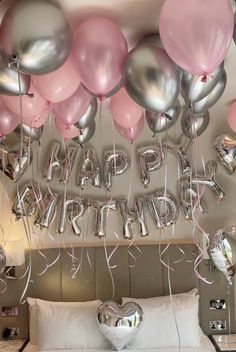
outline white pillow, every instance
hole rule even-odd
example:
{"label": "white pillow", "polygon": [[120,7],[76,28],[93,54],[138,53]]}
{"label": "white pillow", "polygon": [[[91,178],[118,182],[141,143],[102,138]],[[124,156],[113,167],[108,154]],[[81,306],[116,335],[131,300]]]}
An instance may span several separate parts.
{"label": "white pillow", "polygon": [[97,307],[102,303],[98,301],[90,302],[90,304],[81,304],[78,306],[58,305],[48,302],[38,301],[36,302],[37,312],[37,345],[39,351],[78,349],[107,349],[109,346],[109,342],[104,337],[99,330],[96,319]]}
{"label": "white pillow", "polygon": [[[132,299],[132,301],[137,302],[142,307],[144,314],[144,322],[142,327],[138,333],[130,343],[129,346],[131,349],[154,348],[178,347],[179,343],[178,334],[179,329],[180,341],[180,347],[195,347],[200,346],[201,336],[201,332],[199,328],[198,307],[199,296],[173,295],[173,305],[170,300],[170,296],[158,297],[147,299]],[[123,298],[122,301],[123,304],[131,300],[130,298]],[[175,318],[176,318],[178,329],[176,327]]]}

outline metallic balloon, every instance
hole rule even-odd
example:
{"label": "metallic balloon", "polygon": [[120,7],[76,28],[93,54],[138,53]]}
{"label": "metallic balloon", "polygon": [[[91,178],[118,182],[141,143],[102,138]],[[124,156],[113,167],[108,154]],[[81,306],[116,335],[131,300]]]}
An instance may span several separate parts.
{"label": "metallic balloon", "polygon": [[163,113],[157,112],[146,111],[146,119],[149,127],[154,133],[154,134],[162,132],[167,130],[175,124],[180,114],[181,108],[179,100],[177,98],[177,100],[172,108],[171,108],[167,111]]}
{"label": "metallic balloon", "polygon": [[213,146],[218,158],[221,163],[227,170],[230,175],[233,174],[236,168],[236,140],[233,136],[226,134],[220,134],[215,140],[213,144]]}
{"label": "metallic balloon", "polygon": [[207,186],[216,196],[218,201],[220,201],[224,198],[225,194],[221,186],[217,183],[216,179],[217,163],[212,160],[207,162],[206,167],[206,171],[204,175],[197,174],[192,176],[192,180],[191,180],[193,185],[198,185]]}
{"label": "metallic balloon", "polygon": [[206,213],[207,212],[207,208],[201,196],[200,198],[198,192],[196,185],[191,184],[190,182],[190,178],[189,177],[187,178],[179,181],[178,184],[178,194],[180,206],[180,208],[184,217],[186,221],[193,221],[195,211],[198,210],[202,213]]}
{"label": "metallic balloon", "polygon": [[27,94],[30,86],[30,76],[25,74],[21,73],[18,74],[17,70],[10,66],[8,62],[8,58],[6,54],[4,53],[2,49],[0,49],[0,94],[4,95],[15,96]]}
{"label": "metallic balloon", "polygon": [[29,126],[22,124],[22,128],[20,124],[19,124],[15,130],[13,132],[16,136],[21,137],[21,130],[23,134],[23,141],[26,143],[30,142],[31,143],[35,141],[39,141],[43,133],[43,126],[42,126],[38,128],[29,127]]}
{"label": "metallic balloon", "polygon": [[51,145],[50,149],[45,165],[43,172],[43,178],[48,182],[52,180],[56,171],[59,170],[60,172],[59,184],[67,184],[69,181],[75,158],[77,149],[75,146],[70,145],[63,150],[63,146],[59,143],[54,141]]}
{"label": "metallic balloon", "polygon": [[128,55],[124,64],[123,79],[125,88],[132,99],[147,110],[158,112],[164,112],[169,110],[176,102],[179,92],[180,77],[179,72],[176,66],[163,49],[147,44],[145,45],[141,45],[132,50]]}
{"label": "metallic balloon", "polygon": [[184,135],[190,139],[194,139],[200,136],[206,129],[207,128],[210,121],[210,115],[208,111],[206,111],[200,114],[195,114],[190,110],[192,109],[186,109],[183,114],[181,120],[181,125]]}
{"label": "metallic balloon", "polygon": [[205,79],[201,76],[196,76],[184,70],[182,71],[181,82],[180,91],[181,89],[181,94],[184,98],[186,103],[191,104],[201,100],[207,96],[214,88],[219,81],[224,71],[224,63],[223,63],[210,75],[205,77],[207,78]]}
{"label": "metallic balloon", "polygon": [[170,226],[176,223],[178,216],[178,207],[176,199],[171,195],[167,193],[163,192],[158,192],[151,194],[148,198],[148,203],[151,215],[153,220],[155,224],[158,229],[163,229],[168,226]]}
{"label": "metallic balloon", "polygon": [[74,124],[74,126],[80,129],[84,129],[90,125],[94,119],[96,115],[97,111],[97,100],[94,96],[91,100],[90,104],[87,110],[83,116],[81,117],[79,121]]}
{"label": "metallic balloon", "polygon": [[93,136],[95,132],[96,126],[96,124],[94,120],[92,120],[90,124],[86,128],[82,129],[81,130],[81,134],[78,136],[73,138],[72,141],[76,142],[77,143],[81,146],[85,145]]}
{"label": "metallic balloon", "polygon": [[139,46],[145,44],[147,44],[158,47],[158,48],[162,48],[163,50],[163,45],[161,41],[161,39],[159,33],[157,33],[153,34],[155,33],[147,35],[138,43]]}
{"label": "metallic balloon", "polygon": [[200,114],[205,112],[209,109],[219,100],[223,93],[225,89],[227,81],[227,76],[225,70],[224,70],[217,84],[216,85],[210,92],[206,97],[199,101],[192,104],[192,109],[195,114]]}
{"label": "metallic balloon", "polygon": [[141,237],[145,237],[149,235],[149,233],[147,219],[148,205],[146,197],[142,196],[137,196],[135,200],[136,204],[137,212],[137,218],[140,224]]}
{"label": "metallic balloon", "polygon": [[48,73],[57,69],[65,62],[69,55],[71,48],[72,40],[72,36],[69,25],[62,11],[52,2],[48,0],[39,0],[35,1],[29,0],[17,0],[8,10],[3,18],[1,25],[1,43],[4,49],[13,59],[17,57],[21,71],[31,74],[39,75]]}
{"label": "metallic balloon", "polygon": [[130,165],[130,159],[126,151],[118,149],[114,149],[116,150],[106,150],[103,156],[103,169],[104,181],[104,185],[107,190],[110,190],[112,185],[112,176],[117,176],[122,174],[127,170]]}
{"label": "metallic balloon", "polygon": [[81,189],[84,189],[85,184],[86,184],[88,180],[93,186],[101,188],[101,169],[98,157],[97,156],[95,149],[91,147],[90,147],[83,150],[81,163],[80,164],[78,172],[78,187],[79,185]]}
{"label": "metallic balloon", "polygon": [[216,267],[223,273],[227,280],[230,285],[234,284],[233,283],[233,277],[235,273],[235,264],[236,262],[234,256],[234,252],[233,248],[236,244],[235,239],[236,241],[236,227],[232,226],[227,228],[219,229],[214,233],[209,236],[209,247],[208,251],[211,258]]}
{"label": "metallic balloon", "polygon": [[87,209],[87,201],[83,198],[75,197],[74,199],[72,196],[68,195],[65,198],[65,200],[63,196],[61,199],[60,215],[58,227],[58,233],[64,233],[66,226],[66,219],[71,225],[73,233],[77,236],[80,236],[81,232],[81,230],[78,222],[79,220],[84,214]]}
{"label": "metallic balloon", "polygon": [[160,169],[163,165],[165,158],[165,156],[163,152],[159,146],[155,146],[149,145],[150,146],[141,147],[137,148],[137,154],[138,162],[140,173],[141,180],[145,188],[147,187],[150,182],[150,177],[149,173],[156,170]]}
{"label": "metallic balloon", "polygon": [[59,198],[59,194],[54,192],[49,191],[43,195],[42,201],[39,204],[39,209],[36,220],[35,221],[35,225],[38,225],[41,229],[44,228],[49,228],[49,227],[52,222],[55,215],[56,210],[56,206]]}
{"label": "metallic balloon", "polygon": [[26,171],[32,163],[33,155],[31,147],[24,145],[21,147],[20,143],[17,144],[12,147],[8,147],[7,145],[0,145],[0,170],[14,182],[17,182]]}
{"label": "metallic balloon", "polygon": [[191,165],[189,160],[182,146],[178,146],[173,144],[169,141],[164,141],[164,143],[163,143],[167,149],[167,151],[176,157],[179,165],[180,170],[182,174],[189,174],[191,170]]}
{"label": "metallic balloon", "polygon": [[98,309],[97,315],[97,319],[100,329],[104,336],[113,346],[116,350],[120,350],[125,347],[138,332],[143,322],[143,312],[141,307],[137,303],[133,302],[128,302],[122,306],[112,301],[107,301],[101,305]]}
{"label": "metallic balloon", "polygon": [[12,213],[16,216],[17,220],[24,216],[31,216],[35,214],[39,208],[39,204],[42,199],[42,196],[40,190],[33,184],[27,184],[22,187],[21,188],[17,194],[17,195],[12,207]]}
{"label": "metallic balloon", "polygon": [[95,233],[95,237],[96,236],[100,238],[106,237],[107,218],[108,218],[109,211],[116,211],[117,207],[117,202],[115,201],[106,202],[106,203],[95,201],[89,200],[88,202],[88,206],[92,208],[96,211]]}
{"label": "metallic balloon", "polygon": [[6,254],[4,249],[1,243],[0,246],[0,277],[2,273],[3,275],[6,265]]}

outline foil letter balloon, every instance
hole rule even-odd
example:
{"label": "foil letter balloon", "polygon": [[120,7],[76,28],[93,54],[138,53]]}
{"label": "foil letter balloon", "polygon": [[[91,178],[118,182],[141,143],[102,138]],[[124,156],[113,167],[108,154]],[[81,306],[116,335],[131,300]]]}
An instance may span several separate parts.
{"label": "foil letter balloon", "polygon": [[103,203],[102,202],[94,201],[88,201],[88,206],[94,209],[96,213],[95,232],[95,236],[99,237],[100,238],[106,237],[107,218],[108,218],[109,211],[116,211],[116,201],[112,201]]}
{"label": "foil letter balloon", "polygon": [[147,187],[150,182],[150,178],[149,173],[152,171],[158,170],[162,167],[165,157],[164,153],[163,152],[160,147],[156,146],[144,146],[146,147],[141,147],[137,148],[137,152],[139,167],[140,172],[141,180],[145,188]]}
{"label": "foil letter balloon", "polygon": [[31,216],[35,214],[39,208],[39,204],[42,199],[42,197],[41,193],[37,187],[35,185],[31,184],[27,184],[21,188],[17,194],[17,195],[12,207],[12,213],[15,214],[16,218],[19,219],[24,216]]}
{"label": "foil letter balloon", "polygon": [[182,174],[187,174],[191,171],[191,167],[190,162],[182,146],[173,145],[169,142],[165,141],[165,144],[168,152],[175,156],[178,162],[180,170]]}
{"label": "foil letter balloon", "polygon": [[101,169],[99,161],[95,149],[90,147],[83,150],[82,158],[78,173],[78,184],[82,190],[83,188],[84,190],[85,183],[90,182],[93,186],[97,187],[101,187]]}
{"label": "foil letter balloon", "polygon": [[158,229],[164,229],[165,227],[170,226],[176,223],[178,216],[178,206],[175,198],[171,195],[167,193],[163,192],[158,192],[151,194],[149,197],[149,207],[152,218],[155,224]]}
{"label": "foil letter balloon", "polygon": [[213,146],[218,158],[221,163],[226,169],[230,175],[233,174],[236,168],[236,140],[233,136],[226,134],[222,134],[217,137],[214,142]]}
{"label": "foil letter balloon", "polygon": [[219,229],[214,233],[209,236],[209,254],[215,265],[224,275],[231,286],[233,282],[233,277],[235,273],[235,261],[234,254],[235,256],[236,236],[236,227],[232,226],[227,228]]}
{"label": "foil letter balloon", "polygon": [[59,170],[60,170],[60,177],[59,182],[62,184],[67,184],[69,180],[71,173],[74,161],[76,154],[76,147],[74,146],[70,146],[63,151],[62,149],[62,145],[61,144],[57,142],[53,142],[51,145],[50,151],[47,159],[45,167],[43,173],[43,177],[46,181],[50,181],[52,180],[54,175],[54,171]]}
{"label": "foil letter balloon", "polygon": [[49,227],[52,222],[55,215],[56,210],[56,206],[60,195],[54,192],[48,192],[50,191],[46,192],[42,199],[42,200],[39,204],[39,210],[35,223],[37,225],[42,229],[43,228],[49,228]]}
{"label": "foil letter balloon", "polygon": [[105,188],[110,191],[112,184],[112,176],[117,176],[123,174],[128,168],[130,164],[130,159],[126,151],[117,149],[115,150],[109,150],[104,153],[103,158],[104,184]]}
{"label": "foil letter balloon", "polygon": [[139,330],[143,322],[143,312],[141,307],[137,303],[131,302],[127,302],[122,306],[112,301],[107,301],[101,305],[98,309],[97,315],[97,319],[100,329],[104,336],[113,346],[118,351],[125,347],[131,340]]}
{"label": "foil letter balloon", "polygon": [[38,75],[48,73],[57,69],[65,62],[70,53],[72,41],[72,36],[69,25],[64,16],[62,11],[52,2],[48,0],[39,0],[35,1],[29,0],[21,0],[12,4],[4,16],[1,25],[1,44],[8,55],[14,59],[18,59],[20,70],[26,73]]}
{"label": "foil letter balloon", "polygon": [[0,245],[0,278],[2,273],[3,273],[6,266],[6,254],[4,249],[2,245]]}

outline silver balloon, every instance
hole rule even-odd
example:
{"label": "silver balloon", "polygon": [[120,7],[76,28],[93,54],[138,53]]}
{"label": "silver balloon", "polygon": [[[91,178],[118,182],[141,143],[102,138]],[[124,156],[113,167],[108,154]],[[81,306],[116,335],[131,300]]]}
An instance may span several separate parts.
{"label": "silver balloon", "polygon": [[72,36],[69,25],[62,11],[52,2],[48,0],[39,0],[35,1],[29,0],[18,0],[9,8],[4,17],[1,24],[1,42],[8,55],[18,59],[21,71],[31,74],[39,75],[48,73],[57,69],[66,61],[70,53],[72,41]]}
{"label": "silver balloon", "polygon": [[191,165],[189,160],[182,146],[173,145],[170,141],[164,141],[165,148],[167,148],[167,151],[176,157],[179,165],[180,170],[182,174],[189,174],[191,170]]}
{"label": "silver balloon", "polygon": [[217,231],[209,236],[209,247],[208,251],[211,258],[216,267],[223,273],[227,280],[230,285],[234,284],[233,283],[233,277],[235,273],[235,266],[236,262],[234,256],[235,252],[232,247],[235,247],[236,241],[235,243],[236,237],[236,226],[225,228],[217,230]]}
{"label": "silver balloon", "polygon": [[151,215],[153,220],[155,224],[158,229],[164,229],[165,227],[170,226],[176,223],[178,216],[178,206],[175,198],[171,195],[167,193],[163,192],[155,192],[148,197],[149,202],[148,203]]}
{"label": "silver balloon", "polygon": [[17,217],[15,218],[19,219],[24,216],[31,216],[35,214],[39,208],[39,204],[42,199],[42,196],[40,190],[33,184],[27,184],[22,187],[21,188],[17,194],[17,195],[12,207],[12,213]]}
{"label": "silver balloon", "polygon": [[137,218],[140,224],[141,237],[145,237],[149,235],[148,225],[147,221],[148,203],[146,197],[142,196],[138,196],[135,201],[136,201],[137,214]]}
{"label": "silver balloon", "polygon": [[145,45],[141,45],[132,50],[128,55],[124,65],[123,75],[124,85],[130,97],[147,110],[158,112],[164,112],[169,110],[176,102],[179,92],[180,77],[179,72],[176,66],[163,49],[147,44]]}
{"label": "silver balloon", "polygon": [[146,119],[149,127],[154,133],[154,134],[162,132],[167,130],[173,126],[176,122],[180,114],[181,108],[178,98],[177,100],[173,107],[171,108],[167,111],[163,113],[157,112],[146,111]]}
{"label": "silver balloon", "polygon": [[83,150],[82,159],[79,167],[78,174],[78,187],[79,185],[82,190],[84,188],[85,184],[89,181],[93,186],[101,188],[101,168],[95,149],[90,147]]}
{"label": "silver balloon", "polygon": [[16,136],[21,137],[21,130],[23,134],[23,141],[26,143],[30,142],[31,143],[35,141],[39,141],[43,133],[43,126],[42,126],[38,128],[29,127],[29,126],[22,124],[22,129],[20,123],[15,130],[13,132]]}
{"label": "silver balloon", "polygon": [[209,124],[210,120],[210,115],[208,111],[206,111],[200,114],[195,114],[190,110],[192,109],[186,109],[183,114],[181,120],[181,125],[184,135],[190,139],[194,139],[198,137],[205,131]]}
{"label": "silver balloon", "polygon": [[224,63],[222,63],[210,76],[206,76],[206,80],[201,76],[196,76],[184,70],[182,70],[181,82],[181,88],[180,86],[181,93],[184,98],[186,103],[191,104],[201,100],[207,96],[214,88],[219,81],[224,71]]}
{"label": "silver balloon", "polygon": [[82,129],[81,130],[81,134],[78,136],[73,138],[72,140],[76,143],[77,143],[82,146],[88,142],[93,136],[95,132],[96,126],[96,124],[94,120],[92,120],[90,124],[86,128]]}
{"label": "silver balloon", "polygon": [[79,224],[79,220],[84,214],[87,209],[87,203],[85,199],[77,197],[74,198],[68,194],[65,198],[65,200],[63,196],[61,199],[60,215],[58,227],[58,233],[64,233],[64,232],[66,228],[66,221],[68,221],[71,225],[72,230],[75,235],[78,236],[81,234],[81,230]]}
{"label": "silver balloon", "polygon": [[143,322],[143,312],[141,307],[137,303],[133,302],[128,302],[122,306],[112,301],[107,301],[101,305],[98,309],[97,315],[97,319],[100,329],[104,336],[113,346],[118,351],[125,347],[138,332]]}
{"label": "silver balloon", "polygon": [[74,126],[80,129],[84,129],[90,125],[94,119],[96,115],[97,111],[97,100],[94,96],[91,100],[90,104],[87,110],[83,116],[81,117],[79,121],[74,124]]}
{"label": "silver balloon", "polygon": [[209,109],[219,100],[223,93],[225,89],[227,81],[227,76],[225,71],[223,71],[223,73],[220,78],[218,82],[215,86],[206,97],[199,101],[192,104],[192,109],[195,114],[201,114],[203,113]]}
{"label": "silver balloon", "polygon": [[229,174],[233,174],[236,168],[236,139],[232,136],[227,134],[223,134],[218,136],[215,140],[213,144],[213,146],[218,158],[221,163],[227,170]]}
{"label": "silver balloon", "polygon": [[71,173],[73,166],[76,154],[77,148],[74,146],[69,145],[65,150],[63,150],[63,146],[59,143],[57,142],[53,142],[50,149],[45,165],[43,173],[43,178],[48,182],[52,180],[56,171],[59,170],[60,172],[59,184],[67,184],[71,175]]}
{"label": "silver balloon", "polygon": [[207,162],[205,175],[196,174],[198,175],[193,175],[192,180],[192,184],[194,185],[198,185],[207,186],[216,196],[218,201],[220,201],[224,198],[225,194],[221,186],[217,183],[216,178],[217,164],[215,161],[211,160],[212,161]]}
{"label": "silver balloon", "polygon": [[106,150],[103,156],[103,167],[104,181],[104,185],[107,190],[110,190],[112,185],[112,176],[117,176],[122,174],[127,170],[130,165],[130,159],[126,151],[118,149],[114,149],[116,150]]}
{"label": "silver balloon", "polygon": [[2,273],[3,275],[6,265],[6,254],[4,249],[2,245],[0,243],[0,278]]}
{"label": "silver balloon", "polygon": [[193,221],[195,211],[198,210],[202,213],[206,213],[207,212],[207,208],[201,196],[199,199],[199,196],[198,191],[196,185],[191,184],[189,178],[185,179],[178,182],[178,194],[179,198],[180,208],[184,217],[186,221]]}
{"label": "silver balloon", "polygon": [[38,225],[41,229],[44,228],[49,228],[49,227],[52,222],[55,215],[56,210],[56,206],[59,198],[59,194],[54,192],[46,192],[43,197],[41,202],[39,204],[39,211],[37,215],[37,217],[35,221],[35,225]]}
{"label": "silver balloon", "polygon": [[161,39],[159,33],[155,33],[154,35],[154,33],[152,34],[146,35],[139,43],[138,45],[147,44],[158,47],[158,48],[162,48],[163,50],[163,45],[161,41]]}
{"label": "silver balloon", "polygon": [[9,147],[5,145],[0,145],[0,170],[8,177],[14,182],[17,182],[26,171],[32,163],[33,155],[31,147],[24,145],[21,147],[20,143],[17,144],[12,147]]}
{"label": "silver balloon", "polygon": [[160,169],[163,165],[165,158],[165,156],[162,150],[159,146],[154,146],[150,145],[150,146],[141,147],[137,148],[137,154],[138,162],[140,173],[141,180],[145,188],[147,187],[150,182],[150,177],[149,173],[156,170]]}
{"label": "silver balloon", "polygon": [[30,86],[30,76],[22,73],[17,74],[19,73],[14,68],[9,66],[8,59],[7,55],[4,53],[2,49],[0,49],[0,94],[4,95],[15,96],[27,94]]}
{"label": "silver balloon", "polygon": [[100,238],[106,237],[107,218],[108,218],[109,211],[116,211],[117,207],[116,201],[112,201],[104,203],[102,202],[95,201],[89,200],[88,202],[88,206],[92,208],[96,211],[95,233],[95,237],[96,236]]}

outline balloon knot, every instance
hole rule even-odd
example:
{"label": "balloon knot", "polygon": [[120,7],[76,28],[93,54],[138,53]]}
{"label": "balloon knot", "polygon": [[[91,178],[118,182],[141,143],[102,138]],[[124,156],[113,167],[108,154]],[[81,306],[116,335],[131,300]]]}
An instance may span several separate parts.
{"label": "balloon knot", "polygon": [[33,98],[34,96],[34,94],[32,93],[27,93],[27,95],[29,98]]}
{"label": "balloon knot", "polygon": [[6,137],[6,135],[1,133],[0,134],[0,143],[4,142],[4,141]]}
{"label": "balloon knot", "polygon": [[105,96],[101,94],[98,94],[97,97],[100,102],[103,102],[105,100]]}
{"label": "balloon knot", "polygon": [[208,75],[207,74],[203,74],[202,77],[201,82],[206,83],[208,78]]}
{"label": "balloon knot", "polygon": [[65,127],[66,130],[70,130],[70,125],[68,124],[66,124]]}
{"label": "balloon knot", "polygon": [[48,105],[51,110],[53,109],[54,105],[52,102],[48,101]]}

